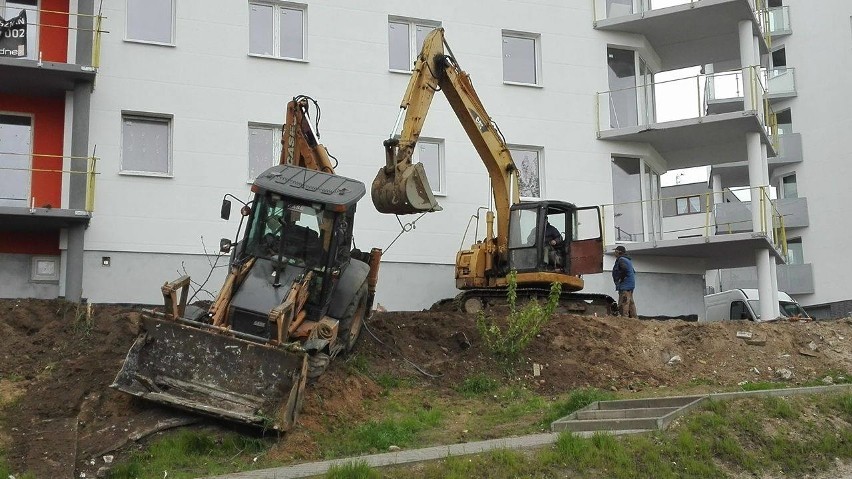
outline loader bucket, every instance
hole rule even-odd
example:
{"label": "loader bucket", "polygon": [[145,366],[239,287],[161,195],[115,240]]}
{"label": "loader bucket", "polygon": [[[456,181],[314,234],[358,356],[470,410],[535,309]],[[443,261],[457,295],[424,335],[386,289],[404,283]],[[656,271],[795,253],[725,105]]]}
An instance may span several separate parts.
{"label": "loader bucket", "polygon": [[143,316],[142,330],[128,353],[123,366],[111,387],[142,398],[193,412],[260,427],[287,431],[294,423],[301,405],[307,372],[307,355],[303,352],[293,351],[241,339],[212,330],[184,325],[176,321]]}
{"label": "loader bucket", "polygon": [[371,192],[373,203],[380,213],[393,214],[399,215],[438,211],[443,210],[435,199],[428,181],[424,167],[421,163],[409,164],[400,171],[395,167],[396,174],[388,174],[385,168],[381,168],[372,184]]}

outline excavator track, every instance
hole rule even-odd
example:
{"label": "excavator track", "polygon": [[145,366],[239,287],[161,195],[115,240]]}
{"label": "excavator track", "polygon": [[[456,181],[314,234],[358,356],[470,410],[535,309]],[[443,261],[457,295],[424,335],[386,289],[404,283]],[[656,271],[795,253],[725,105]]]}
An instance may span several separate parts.
{"label": "excavator track", "polygon": [[[591,316],[599,316],[614,315],[617,310],[617,302],[610,296],[605,294],[589,293],[565,292],[560,295],[560,302],[555,312]],[[453,299],[453,303],[456,309],[473,314],[484,311],[496,306],[508,306],[505,289],[483,289],[464,290]],[[516,289],[518,305],[530,300],[546,301],[550,292],[549,288],[542,288],[529,287]]]}

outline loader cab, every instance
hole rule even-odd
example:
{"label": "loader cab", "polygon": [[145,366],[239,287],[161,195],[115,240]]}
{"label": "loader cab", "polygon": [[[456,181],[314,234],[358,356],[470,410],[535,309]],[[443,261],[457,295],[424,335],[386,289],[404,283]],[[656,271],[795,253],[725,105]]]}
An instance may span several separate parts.
{"label": "loader cab", "polygon": [[544,201],[540,202],[520,202],[510,208],[508,269],[522,272],[555,272],[576,275],[598,273],[603,269],[603,246],[598,208],[594,207],[579,208],[570,203],[559,201]]}

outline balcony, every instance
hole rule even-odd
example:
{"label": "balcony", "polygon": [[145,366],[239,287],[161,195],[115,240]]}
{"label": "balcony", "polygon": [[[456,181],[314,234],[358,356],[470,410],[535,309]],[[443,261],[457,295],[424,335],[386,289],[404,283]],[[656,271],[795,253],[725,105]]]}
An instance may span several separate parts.
{"label": "balcony", "polygon": [[744,108],[741,100],[738,108],[718,113],[711,108],[705,89],[708,84],[715,85],[723,82],[707,79],[720,77],[726,81],[731,77],[730,73],[701,75],[600,93],[596,96],[598,136],[601,140],[641,142],[650,144],[668,163],[669,170],[717,164],[722,159],[748,159],[744,133],[750,132],[759,133],[770,157],[776,155],[776,129],[773,125],[774,115],[769,104],[761,99],[766,92],[765,83],[756,66],[750,69],[753,95],[748,100],[748,108]]}
{"label": "balcony", "polygon": [[[76,158],[37,154],[27,155],[5,152],[0,152],[0,231],[36,231],[53,230],[88,223],[94,210],[96,169],[98,158]],[[78,208],[62,204],[62,191],[63,175],[70,188],[80,187],[85,189],[85,203]],[[71,171],[61,169],[64,161],[83,161],[87,164],[86,171]]]}
{"label": "balcony", "polygon": [[[19,29],[23,36],[18,40],[5,39],[0,50],[0,76],[4,81],[0,83],[0,94],[57,96],[73,88],[76,82],[93,82],[98,67],[100,35],[106,32],[101,29],[103,16],[33,8],[13,9],[7,6],[7,11],[26,22],[26,26]],[[76,57],[68,57],[69,45],[76,42],[72,51],[77,52]]]}
{"label": "balcony", "polygon": [[[752,231],[751,202],[740,202],[732,201],[715,205],[715,229],[717,234],[731,234]],[[783,223],[785,229],[809,226],[809,218],[807,202],[807,198],[787,198],[772,200],[773,205]]]}
{"label": "balcony", "polygon": [[[810,294],[815,293],[812,263],[804,264],[786,264],[777,266],[777,272],[778,290],[792,295],[803,294]],[[756,268],[751,267],[747,268],[724,269],[719,272],[722,290],[741,288],[757,288],[758,284]]]}
{"label": "balcony", "polygon": [[[774,176],[774,172],[777,167],[792,164],[804,162],[801,134],[797,133],[778,134],[778,155],[768,159],[768,166],[770,178]],[[720,175],[721,185],[746,185],[750,184],[747,161],[739,161],[735,162],[713,165],[710,174],[711,176]]]}
{"label": "balcony", "polygon": [[705,64],[735,60],[739,63],[740,58],[738,25],[740,21],[752,21],[754,34],[763,40],[759,42],[762,55],[769,52],[769,45],[760,26],[769,20],[761,21],[762,15],[757,14],[752,5],[763,11],[763,0],[683,0],[682,4],[663,8],[653,9],[653,0],[595,0],[595,28],[602,31],[627,32],[642,35],[647,39],[651,47],[659,57],[663,70],[672,70],[692,66],[698,63]]}
{"label": "balcony", "polygon": [[762,30],[766,32],[773,38],[792,34],[789,11],[789,6],[768,8],[761,17]]}
{"label": "balcony", "polygon": [[[742,71],[736,70],[707,76],[705,87],[705,101],[709,114],[716,114],[743,110],[743,90]],[[761,69],[761,85],[765,85],[765,98],[772,100],[780,100],[787,99],[797,96],[795,77],[795,68],[780,67],[779,68]]]}
{"label": "balcony", "polygon": [[[777,263],[784,263],[787,252],[784,224],[779,211],[774,208],[771,216],[764,219],[757,231],[742,229],[732,233],[719,235],[712,212],[713,202],[713,193],[708,191],[705,184],[681,185],[688,188],[694,186],[693,190],[673,190],[671,186],[661,190],[675,196],[650,200],[608,205],[602,205],[602,218],[605,232],[604,243],[611,246],[617,243],[629,243],[628,248],[635,256],[684,259],[693,264],[697,262],[706,269],[719,269],[751,266],[755,265],[755,251],[768,249]],[[765,196],[766,188],[759,188],[761,198]]]}

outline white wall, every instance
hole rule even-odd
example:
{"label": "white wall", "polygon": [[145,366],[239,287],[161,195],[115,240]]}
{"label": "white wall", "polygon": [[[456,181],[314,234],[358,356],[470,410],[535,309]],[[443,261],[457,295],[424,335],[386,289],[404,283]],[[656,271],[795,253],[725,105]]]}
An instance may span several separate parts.
{"label": "white wall", "polygon": [[826,303],[850,299],[850,292],[844,283],[837,279],[845,277],[850,263],[837,253],[852,238],[852,224],[847,219],[849,206],[852,202],[852,191],[849,187],[849,166],[852,162],[852,151],[845,142],[852,127],[850,86],[852,82],[852,4],[847,0],[825,0],[818,2],[803,0],[785,0],[784,4],[789,6],[793,34],[774,41],[773,46],[785,45],[788,66],[796,68],[797,97],[778,106],[774,109],[791,107],[794,131],[802,135],[804,162],[795,166],[799,197],[807,197],[810,226],[796,232],[797,236],[801,233],[805,262],[813,264],[815,294],[796,297],[805,305]]}
{"label": "white wall", "polygon": [[[91,140],[100,158],[96,212],[86,235],[85,295],[95,300],[133,302],[159,301],[159,285],[176,270],[170,255],[188,254],[194,269],[204,265],[202,242],[214,250],[219,237],[233,237],[238,218],[227,222],[217,218],[221,197],[228,192],[247,199],[247,123],[284,123],[284,105],[297,93],[317,98],[322,108],[321,140],[341,162],[336,172],[370,183],[385,159],[381,143],[392,128],[409,76],[388,71],[387,23],[389,15],[441,21],[449,43],[461,66],[469,73],[490,115],[497,121],[508,143],[543,147],[546,177],[543,196],[584,205],[612,204],[610,150],[616,147],[621,155],[649,156],[648,146],[597,141],[595,133],[595,92],[607,90],[606,41],[647,49],[647,43],[635,35],[601,33],[592,29],[592,1],[492,1],[485,9],[478,2],[386,0],[354,4],[343,0],[307,1],[307,62],[297,62],[248,56],[248,6],[246,1],[212,2],[182,0],[177,3],[175,47],[124,42],[124,1],[107,2],[104,6],[110,33],[102,36],[101,66],[92,99]],[[418,309],[454,290],[452,267],[470,216],[491,202],[487,173],[442,95],[437,93],[422,136],[445,139],[447,195],[438,199],[445,211],[424,216],[386,252],[381,285],[402,291],[402,296],[379,294],[380,302]],[[173,178],[119,175],[122,110],[173,115]],[[502,82],[501,29],[541,34],[542,87],[507,85]],[[386,248],[400,231],[396,217],[378,214],[367,197],[359,205],[355,239],[359,249]],[[407,262],[426,272],[429,288],[407,287]],[[100,256],[117,257],[123,273],[100,267]],[[653,51],[643,54],[654,62]]]}

